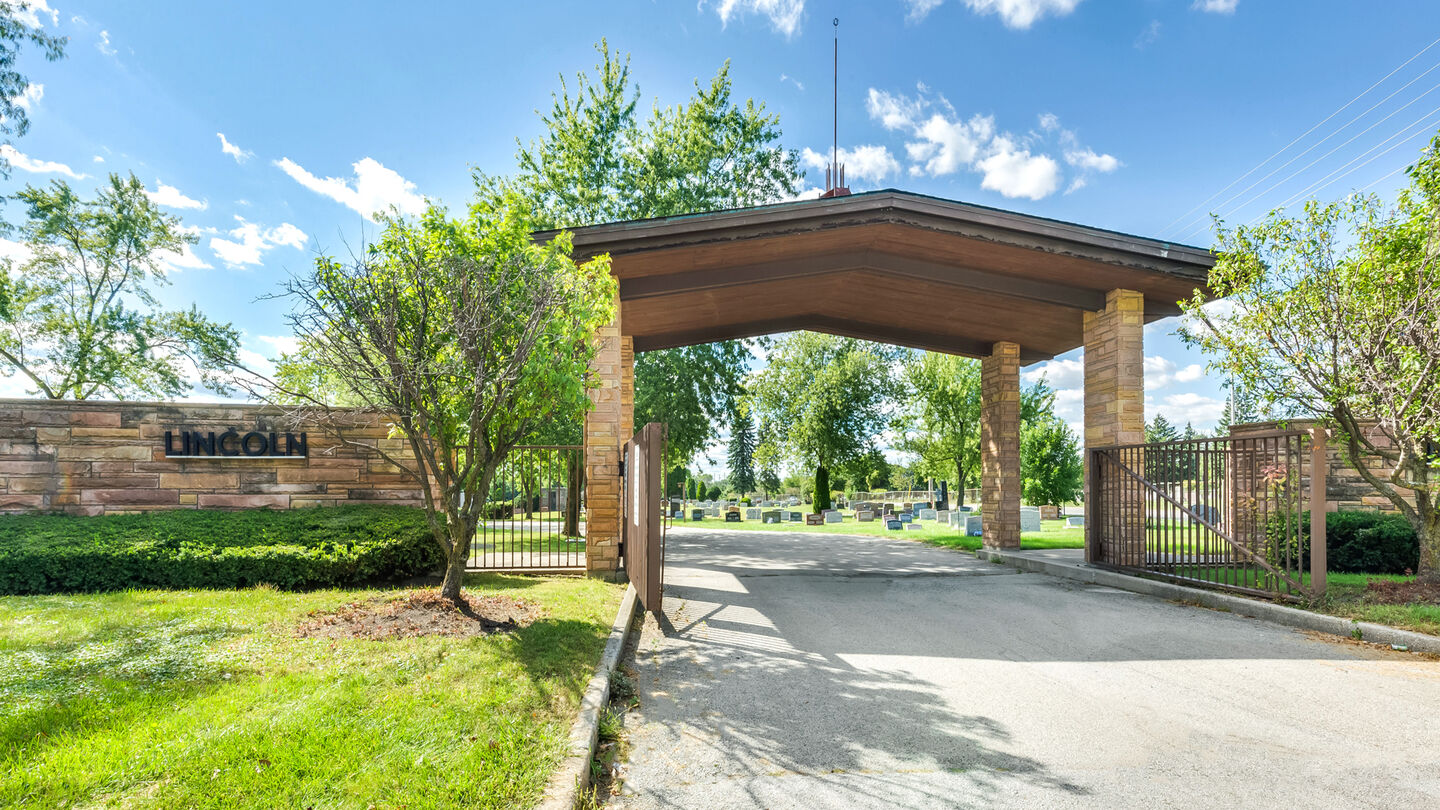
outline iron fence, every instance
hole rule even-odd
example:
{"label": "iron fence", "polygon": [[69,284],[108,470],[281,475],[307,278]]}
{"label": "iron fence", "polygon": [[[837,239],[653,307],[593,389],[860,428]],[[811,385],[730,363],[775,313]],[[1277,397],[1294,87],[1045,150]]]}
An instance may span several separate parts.
{"label": "iron fence", "polygon": [[577,445],[516,446],[497,471],[471,551],[470,568],[484,570],[585,568],[583,448]]}
{"label": "iron fence", "polygon": [[1324,507],[1324,441],[1304,432],[1294,431],[1097,448],[1088,452],[1086,536],[1086,554],[1088,562],[1193,584],[1270,597],[1293,598],[1318,596],[1325,588]]}

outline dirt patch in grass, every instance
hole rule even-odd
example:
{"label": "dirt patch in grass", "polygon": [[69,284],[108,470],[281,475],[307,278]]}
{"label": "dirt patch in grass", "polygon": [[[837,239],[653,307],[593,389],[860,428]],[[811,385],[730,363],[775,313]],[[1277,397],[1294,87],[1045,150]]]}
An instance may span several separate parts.
{"label": "dirt patch in grass", "polygon": [[1376,604],[1392,604],[1401,605],[1423,603],[1440,605],[1440,581],[1435,580],[1402,582],[1376,579],[1368,582],[1365,592],[1365,601]]}
{"label": "dirt patch in grass", "polygon": [[296,628],[295,635],[302,638],[358,639],[378,640],[425,636],[444,636],[467,637],[510,631],[530,624],[543,614],[539,606],[504,596],[462,593],[463,604],[458,606],[440,597],[438,590],[414,590],[393,599],[376,599],[344,605],[334,611],[314,612]]}

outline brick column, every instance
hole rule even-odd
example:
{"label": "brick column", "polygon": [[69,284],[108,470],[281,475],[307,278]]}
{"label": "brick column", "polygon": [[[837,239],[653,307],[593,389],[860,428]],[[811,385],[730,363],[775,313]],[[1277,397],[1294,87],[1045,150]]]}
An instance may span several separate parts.
{"label": "brick column", "polygon": [[[1089,448],[1144,443],[1143,294],[1119,289],[1108,292],[1104,311],[1084,314],[1084,440],[1086,448],[1086,494],[1087,518],[1095,516],[1095,500],[1101,497],[1115,514],[1104,528],[1087,519],[1086,560],[1143,566],[1145,559],[1144,503],[1133,485],[1091,492],[1093,482],[1089,468]],[[1098,558],[1102,541],[1105,545],[1103,559]]]}
{"label": "brick column", "polygon": [[623,441],[629,440],[635,433],[634,414],[634,352],[632,336],[621,336],[620,341],[621,379],[621,430],[620,435]]}
{"label": "brick column", "polygon": [[619,303],[617,299],[615,320],[598,331],[599,350],[590,364],[598,385],[587,393],[593,406],[586,414],[584,426],[586,555],[587,574],[612,578],[619,569],[619,544],[621,533],[621,502],[623,491],[620,473],[621,446],[629,434],[623,434],[622,379],[622,341],[620,330]]}
{"label": "brick column", "polygon": [[1018,548],[1020,544],[1020,504],[1021,488],[1019,442],[1019,345],[1011,342],[993,343],[992,354],[982,359],[982,399],[981,436],[983,543],[986,548]]}

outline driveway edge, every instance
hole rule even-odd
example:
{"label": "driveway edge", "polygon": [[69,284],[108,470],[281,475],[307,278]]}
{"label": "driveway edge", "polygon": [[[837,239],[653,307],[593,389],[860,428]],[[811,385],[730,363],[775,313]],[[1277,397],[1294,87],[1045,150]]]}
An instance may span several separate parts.
{"label": "driveway edge", "polygon": [[1294,628],[1352,638],[1358,628],[1364,641],[1405,646],[1414,651],[1440,654],[1440,637],[1367,622],[1361,622],[1204,589],[1151,580],[1081,564],[1058,562],[982,548],[975,551],[977,558],[1010,566],[1021,570],[1054,576],[1202,606],[1259,619]]}
{"label": "driveway edge", "polygon": [[571,730],[565,756],[551,776],[542,799],[538,805],[539,810],[572,810],[576,805],[580,795],[590,784],[590,766],[598,740],[599,717],[609,698],[610,682],[630,634],[638,603],[637,593],[633,585],[628,585],[609,634],[604,651],[583,695],[578,716]]}

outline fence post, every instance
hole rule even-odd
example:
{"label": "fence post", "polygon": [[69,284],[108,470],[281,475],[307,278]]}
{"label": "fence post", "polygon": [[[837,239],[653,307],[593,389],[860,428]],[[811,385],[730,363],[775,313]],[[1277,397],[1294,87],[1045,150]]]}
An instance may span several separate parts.
{"label": "fence post", "polygon": [[1326,506],[1327,496],[1327,447],[1328,431],[1322,426],[1316,425],[1311,428],[1311,475],[1309,505],[1310,509],[1310,568],[1311,572],[1310,589],[1312,598],[1319,598],[1325,594],[1327,582]]}
{"label": "fence post", "polygon": [[1083,491],[1085,501],[1084,508],[1084,556],[1086,564],[1095,564],[1098,560],[1098,523],[1097,519],[1100,515],[1098,491],[1097,453],[1094,449],[1086,448],[1087,463],[1085,467],[1085,481]]}

